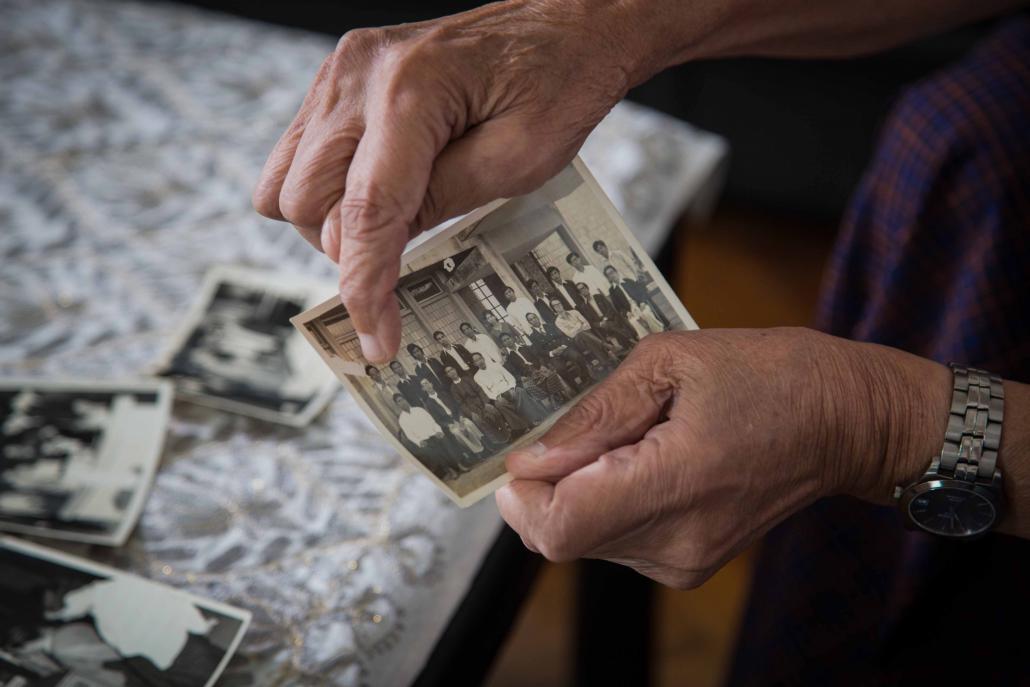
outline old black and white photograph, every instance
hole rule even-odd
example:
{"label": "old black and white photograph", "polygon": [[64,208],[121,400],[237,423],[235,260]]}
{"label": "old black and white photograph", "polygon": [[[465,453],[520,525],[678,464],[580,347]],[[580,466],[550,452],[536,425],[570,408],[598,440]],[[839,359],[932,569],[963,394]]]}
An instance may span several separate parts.
{"label": "old black and white photograph", "polygon": [[28,379],[0,381],[0,530],[113,546],[122,545],[133,529],[153,479],[161,453],[171,404],[172,390],[170,383],[159,380],[119,383],[79,381],[46,381]]}
{"label": "old black and white photograph", "polygon": [[643,336],[664,331],[697,327],[580,161],[576,161],[535,193],[482,208],[406,253],[396,293],[401,307],[402,339],[399,354],[385,366],[370,365],[361,355],[359,341],[343,304],[336,297],[293,319],[332,370],[347,384],[375,422],[403,454],[414,458],[459,505],[470,505],[506,481],[503,456],[512,449],[532,442],[577,399],[613,371]]}
{"label": "old black and white photograph", "polygon": [[173,379],[179,397],[202,404],[292,426],[304,426],[322,410],[339,387],[337,382],[326,375],[318,360],[290,323],[290,318],[334,291],[334,284],[317,282],[290,275],[239,267],[219,266],[208,273],[199,296],[162,361],[158,374]]}
{"label": "old black and white photograph", "polygon": [[4,687],[64,686],[71,687],[204,687],[213,685],[235,651],[250,621],[250,613],[132,575],[7,537],[0,537],[0,684]]}

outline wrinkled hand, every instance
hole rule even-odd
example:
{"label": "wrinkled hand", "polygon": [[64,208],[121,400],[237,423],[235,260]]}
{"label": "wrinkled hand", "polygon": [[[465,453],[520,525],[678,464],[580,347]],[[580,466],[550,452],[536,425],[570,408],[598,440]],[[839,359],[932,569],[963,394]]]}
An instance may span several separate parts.
{"label": "wrinkled hand", "polygon": [[339,263],[341,297],[350,312],[366,358],[382,363],[396,353],[400,335],[399,309],[392,293],[398,276],[400,256],[409,238],[423,229],[501,197],[509,197],[532,191],[572,160],[586,136],[630,86],[628,47],[612,36],[617,7],[590,8],[586,2],[515,0],[436,20],[379,29],[361,29],[347,33],[321,67],[299,111],[269,157],[254,193],[253,204],[262,215],[292,222],[308,241]]}
{"label": "wrinkled hand", "polygon": [[573,408],[532,449],[509,454],[506,465],[514,480],[495,494],[501,514],[530,548],[557,562],[588,556],[625,564],[662,583],[681,588],[697,586],[750,543],[784,518],[822,496],[845,493],[886,504],[895,484],[908,484],[925,469],[944,433],[952,383],[946,367],[893,349],[838,339],[803,329],[709,330],[660,334],[644,338],[620,367]]}

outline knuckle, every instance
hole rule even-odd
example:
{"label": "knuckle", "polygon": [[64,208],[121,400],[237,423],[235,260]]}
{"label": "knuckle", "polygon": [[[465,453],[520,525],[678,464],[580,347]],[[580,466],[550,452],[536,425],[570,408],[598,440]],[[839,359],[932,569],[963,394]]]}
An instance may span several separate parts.
{"label": "knuckle", "polygon": [[293,224],[304,227],[312,227],[321,224],[322,219],[319,215],[316,205],[304,190],[292,184],[284,184],[278,198],[278,205],[284,217]]}
{"label": "knuckle", "polygon": [[548,530],[540,535],[535,541],[537,548],[542,556],[549,561],[557,563],[570,561],[576,558],[567,540],[559,533],[553,530]]}
{"label": "knuckle", "polygon": [[342,227],[342,236],[349,240],[359,242],[366,242],[374,240],[384,232],[399,226],[406,227],[409,222],[405,221],[398,205],[390,200],[376,201],[366,197],[350,197],[343,200],[340,205],[340,216]]}
{"label": "knuckle", "polygon": [[667,586],[680,591],[685,591],[695,589],[701,585],[706,578],[695,571],[674,570],[666,573],[658,581]]}
{"label": "knuckle", "polygon": [[261,184],[253,191],[251,199],[252,205],[256,212],[265,217],[273,219],[278,219],[280,214],[280,207],[277,198],[274,193],[271,193]]}
{"label": "knuckle", "polygon": [[602,427],[607,426],[615,419],[616,411],[613,394],[604,389],[598,389],[581,399],[565,416],[569,424]]}
{"label": "knuckle", "polygon": [[386,31],[380,28],[357,28],[345,32],[338,41],[334,52],[337,56],[346,58],[358,55],[365,55],[384,43]]}

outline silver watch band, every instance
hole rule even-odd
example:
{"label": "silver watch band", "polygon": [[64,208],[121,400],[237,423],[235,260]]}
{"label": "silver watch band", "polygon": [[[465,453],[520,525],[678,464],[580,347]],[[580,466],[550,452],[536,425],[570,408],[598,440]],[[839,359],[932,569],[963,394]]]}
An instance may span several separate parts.
{"label": "silver watch band", "polygon": [[1000,377],[985,371],[951,363],[954,376],[953,393],[945,440],[937,465],[938,474],[950,478],[974,483],[991,484],[1001,475],[997,468],[998,453],[1001,439],[1004,403],[1004,388]]}

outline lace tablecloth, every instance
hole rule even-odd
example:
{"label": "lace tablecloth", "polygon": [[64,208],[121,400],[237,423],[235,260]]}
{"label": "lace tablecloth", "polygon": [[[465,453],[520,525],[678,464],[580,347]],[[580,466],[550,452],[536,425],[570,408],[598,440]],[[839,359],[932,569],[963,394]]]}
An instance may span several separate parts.
{"label": "lace tablecloth", "polygon": [[[0,375],[117,379],[141,375],[152,365],[210,265],[227,262],[332,277],[333,266],[286,226],[260,218],[250,208],[249,193],[268,151],[289,121],[332,40],[176,6],[80,0],[0,0],[0,337]],[[181,403],[176,406],[161,468],[135,534],[123,549],[60,547],[252,611],[255,621],[221,683],[235,685],[403,685],[415,678],[502,524],[491,498],[462,512],[392,453],[344,392],[312,426],[298,431]],[[671,219],[707,188],[726,148],[720,140],[634,106],[619,106],[584,150],[584,156],[652,251],[660,245]]]}

